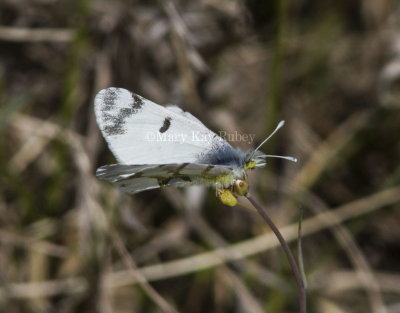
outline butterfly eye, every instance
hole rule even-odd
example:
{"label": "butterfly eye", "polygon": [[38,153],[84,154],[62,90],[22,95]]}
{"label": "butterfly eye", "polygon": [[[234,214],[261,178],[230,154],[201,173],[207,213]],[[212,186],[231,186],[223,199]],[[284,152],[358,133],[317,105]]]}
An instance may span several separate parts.
{"label": "butterfly eye", "polygon": [[246,163],[245,164],[245,168],[248,169],[253,169],[255,167],[256,163],[254,159],[252,158]]}
{"label": "butterfly eye", "polygon": [[236,180],[234,184],[233,189],[235,193],[236,194],[240,196],[246,196],[248,193],[248,185],[247,181],[239,179],[237,180]]}

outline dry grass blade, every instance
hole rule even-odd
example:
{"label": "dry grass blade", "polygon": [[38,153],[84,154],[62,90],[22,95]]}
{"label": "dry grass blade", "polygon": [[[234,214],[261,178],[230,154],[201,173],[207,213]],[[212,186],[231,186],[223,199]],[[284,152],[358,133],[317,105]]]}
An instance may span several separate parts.
{"label": "dry grass blade", "polygon": [[[175,38],[176,40],[180,40],[183,48],[182,52],[186,54],[186,62],[190,63],[196,70],[202,73],[206,73],[210,71],[206,63],[198,52],[192,45],[193,39],[182,17],[179,13],[174,1],[170,0],[159,0],[164,10],[167,14],[174,31],[179,39]],[[182,58],[181,57],[178,51],[177,51],[178,58]]]}
{"label": "dry grass blade", "polygon": [[373,113],[371,110],[364,110],[366,111],[354,113],[339,126],[335,130],[314,152],[311,157],[303,167],[300,172],[294,180],[289,188],[294,193],[303,190],[309,189],[317,180],[324,171],[329,168],[329,165],[345,146],[350,143],[356,133],[364,128],[370,119]]}
{"label": "dry grass blade", "polygon": [[68,249],[65,247],[41,240],[37,240],[33,238],[19,235],[10,232],[5,230],[0,229],[0,240],[3,244],[21,247],[31,250],[43,253],[44,254],[60,258],[65,258],[68,254]]}
{"label": "dry grass blade", "polygon": [[114,231],[110,231],[116,248],[123,258],[126,264],[129,268],[129,274],[132,278],[136,280],[146,293],[164,312],[171,313],[177,313],[178,311],[168,303],[165,299],[160,296],[157,292],[148,282],[146,278],[137,267],[133,260],[130,256],[118,234]]}
{"label": "dry grass blade", "polygon": [[320,297],[321,298],[317,299],[316,303],[318,310],[318,312],[331,313],[346,313],[346,311],[339,306],[339,305],[332,301],[331,300]]}
{"label": "dry grass blade", "polygon": [[238,296],[240,300],[239,305],[243,311],[251,313],[265,313],[260,304],[256,299],[253,294],[251,294],[249,290],[241,279],[234,272],[230,270],[226,267],[218,269],[219,277],[221,277],[225,284],[231,285],[235,292]]}
{"label": "dry grass blade", "polygon": [[[155,281],[187,274],[211,268],[222,264],[231,260],[241,259],[278,246],[278,242],[272,233],[267,233],[251,239],[231,245],[229,248],[220,248],[210,252],[203,253],[174,261],[138,268],[147,281]],[[333,225],[338,221],[342,222],[348,219],[360,216],[389,205],[396,203],[400,201],[400,187],[395,187],[339,207],[331,212],[337,216],[337,221],[331,221],[326,219],[326,213],[322,213],[316,216],[303,221],[303,237],[327,228]],[[70,290],[67,288],[69,279],[30,284],[31,283],[14,284],[21,290],[36,290],[35,296],[48,296],[57,294],[56,290],[67,293],[76,292],[76,290],[84,290],[85,286],[81,285],[86,282],[78,277],[71,280],[80,285],[78,289]],[[108,275],[105,283],[111,288],[115,288],[134,284],[139,281],[130,275],[130,271],[125,271],[115,272]],[[293,224],[281,228],[281,232],[287,241],[295,240],[297,237],[297,224]],[[51,293],[47,293],[53,283],[61,287],[55,290]],[[0,294],[6,295],[4,290],[0,289]],[[18,296],[24,297],[22,293]],[[29,292],[25,296],[30,296]],[[225,249],[230,252],[224,252]]]}
{"label": "dry grass blade", "polygon": [[12,127],[22,133],[29,134],[26,141],[22,146],[15,154],[10,161],[9,164],[10,169],[16,172],[21,172],[42,153],[46,145],[58,135],[61,131],[60,126],[51,122],[42,120],[29,116],[21,114],[17,114],[12,121]]}
{"label": "dry grass blade", "polygon": [[172,28],[171,39],[177,58],[178,66],[181,73],[181,82],[189,105],[192,112],[200,112],[200,99],[195,84],[195,80],[189,57],[189,47],[185,39],[184,34],[187,32],[182,19],[179,14],[174,4],[171,0],[162,0],[161,2],[163,7],[169,18]]}
{"label": "dry grass blade", "polygon": [[[244,258],[270,249],[279,246],[278,242],[272,233],[267,233],[254,238],[231,245],[229,248],[220,248],[210,252],[200,254],[179,260],[141,268],[142,273],[146,276],[149,281],[157,279],[163,279],[211,268],[222,264],[227,261]],[[380,192],[368,197],[343,205],[330,212],[337,216],[337,221],[342,222],[351,218],[355,218],[388,205],[394,204],[400,201],[400,186]],[[336,224],[336,221],[327,220],[324,212],[314,217],[303,220],[303,237],[312,234]],[[287,226],[281,227],[281,233],[288,242],[297,239],[297,224],[292,224]],[[110,284],[115,285],[125,285],[130,284],[134,281],[126,277],[126,272],[119,272],[110,276]],[[220,257],[226,253],[225,258]],[[228,252],[223,252],[225,249],[230,251]]]}
{"label": "dry grass blade", "polygon": [[69,42],[73,40],[74,31],[69,29],[35,29],[18,27],[14,27],[0,26],[0,40],[6,41],[25,42]]}
{"label": "dry grass blade", "polygon": [[49,297],[62,294],[73,294],[82,293],[86,291],[88,286],[86,280],[82,278],[66,278],[58,280],[42,282],[22,283],[12,283],[8,284],[7,288],[0,289],[0,299],[3,300],[7,298],[28,298]]}
{"label": "dry grass blade", "polygon": [[346,252],[356,271],[359,276],[359,278],[363,283],[370,303],[371,311],[378,313],[383,313],[387,312],[381,292],[381,288],[366,257],[356,242],[349,230],[344,226],[338,220],[335,214],[330,212],[326,205],[319,199],[315,199],[315,195],[310,197],[316,200],[311,202],[318,202],[311,206],[317,214],[323,213],[322,217],[326,218],[325,223],[334,223],[330,228],[338,241]]}
{"label": "dry grass blade", "polygon": [[[319,274],[311,275],[310,280],[314,290],[320,289],[325,293],[331,294],[349,291],[350,290],[361,289],[365,288],[363,278],[358,272],[352,271],[335,271],[328,274]],[[400,275],[388,272],[375,272],[374,275],[378,284],[380,285],[383,291],[400,295]],[[370,290],[374,290],[374,286],[370,286]],[[366,273],[364,274],[368,275],[370,274]]]}

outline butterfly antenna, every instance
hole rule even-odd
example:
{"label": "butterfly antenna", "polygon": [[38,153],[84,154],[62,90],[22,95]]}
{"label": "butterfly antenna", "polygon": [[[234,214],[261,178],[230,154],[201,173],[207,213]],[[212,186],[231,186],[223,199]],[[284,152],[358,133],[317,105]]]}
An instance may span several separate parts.
{"label": "butterfly antenna", "polygon": [[263,155],[263,157],[268,158],[279,158],[291,161],[293,162],[297,162],[298,161],[297,158],[288,156],[271,155],[270,155]]}
{"label": "butterfly antenna", "polygon": [[277,132],[280,128],[284,126],[285,122],[284,120],[280,121],[279,123],[275,129],[261,144],[254,150],[253,154],[262,146]]}
{"label": "butterfly antenna", "polygon": [[[283,119],[282,121],[280,121],[273,132],[252,152],[250,159],[254,156],[255,152],[265,144],[280,128],[284,126],[285,122]],[[263,155],[264,157],[277,158],[285,159],[293,162],[297,162],[297,158],[287,156],[271,155]]]}

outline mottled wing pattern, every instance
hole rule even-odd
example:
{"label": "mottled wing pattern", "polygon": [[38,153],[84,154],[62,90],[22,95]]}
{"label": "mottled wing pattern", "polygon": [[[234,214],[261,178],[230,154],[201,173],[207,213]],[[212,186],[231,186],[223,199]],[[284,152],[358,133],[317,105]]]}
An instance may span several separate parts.
{"label": "mottled wing pattern", "polygon": [[228,143],[201,123],[197,118],[175,106],[169,107],[163,107],[125,89],[112,87],[100,91],[95,98],[95,112],[98,125],[111,150],[119,162],[123,164],[160,164],[183,163],[207,163],[200,160],[209,160],[211,155],[219,154],[218,151],[232,151],[233,149]]}
{"label": "mottled wing pattern", "polygon": [[99,168],[96,173],[99,178],[111,182],[119,187],[122,191],[133,194],[146,190],[170,186],[181,187],[198,184],[202,184],[211,186],[226,187],[230,185],[232,180],[232,168],[226,166],[186,163],[151,165],[131,165],[117,164],[104,166]]}

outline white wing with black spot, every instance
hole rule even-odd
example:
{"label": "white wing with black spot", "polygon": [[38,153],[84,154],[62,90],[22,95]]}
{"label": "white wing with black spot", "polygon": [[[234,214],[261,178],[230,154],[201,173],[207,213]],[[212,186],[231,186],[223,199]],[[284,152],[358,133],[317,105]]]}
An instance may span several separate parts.
{"label": "white wing with black spot", "polygon": [[[95,112],[98,125],[111,150],[119,162],[123,164],[160,164],[183,163],[205,163],[211,159],[209,155],[221,154],[217,151],[221,151],[226,155],[235,150],[224,140],[205,126],[191,114],[183,111],[177,107],[163,107],[125,89],[112,87],[100,91],[95,98]],[[147,185],[151,186],[150,181]]]}
{"label": "white wing with black spot", "polygon": [[183,111],[181,108],[175,105],[169,105],[166,107],[169,111],[170,110],[182,115],[183,116],[190,119],[195,122],[200,124],[200,125],[204,126],[202,122],[190,113],[188,112]]}
{"label": "white wing with black spot", "polygon": [[184,163],[180,164],[146,165],[131,165],[117,164],[104,166],[99,168],[96,173],[99,178],[111,182],[119,187],[122,191],[133,194],[146,190],[170,186],[181,187],[198,184],[202,184],[210,186],[225,187],[229,187],[232,183],[233,176],[232,168],[225,166],[218,166],[202,164]]}

